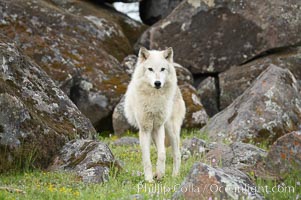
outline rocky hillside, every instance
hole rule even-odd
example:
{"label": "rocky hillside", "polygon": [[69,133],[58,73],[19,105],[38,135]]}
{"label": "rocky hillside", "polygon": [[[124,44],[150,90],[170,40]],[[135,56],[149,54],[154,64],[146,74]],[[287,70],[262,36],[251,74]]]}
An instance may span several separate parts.
{"label": "rocky hillside", "polygon": [[[122,137],[127,130],[134,130],[126,121],[123,110],[123,98],[137,59],[136,54],[141,46],[151,49],[163,49],[173,47],[178,80],[186,104],[187,110],[183,128],[196,130],[195,139],[183,144],[183,159],[190,152],[188,156],[201,149],[207,149],[203,153],[209,163],[196,163],[181,187],[191,184],[203,187],[206,181],[226,187],[230,184],[241,188],[243,184],[254,185],[248,174],[251,171],[259,176],[268,175],[276,179],[283,179],[285,175],[301,167],[300,151],[301,110],[301,0],[165,0],[120,0],[125,3],[139,2],[140,16],[143,23],[138,22],[115,10],[112,3],[121,1],[107,0],[98,1],[58,0],[1,0],[0,6],[0,172],[24,168],[61,169],[75,171],[87,182],[103,182],[108,180],[110,167],[114,166],[120,169],[120,164],[106,145],[96,139],[95,135],[107,132]],[[193,193],[177,190],[172,199],[200,199]],[[220,194],[215,198],[246,198],[245,194],[229,190]],[[205,135],[211,141],[207,145],[198,140]],[[216,195],[209,192],[203,194],[202,198],[208,199]],[[253,192],[250,199],[261,199],[261,195]],[[215,165],[212,160],[224,160],[219,164]],[[267,146],[267,151],[254,146]]]}

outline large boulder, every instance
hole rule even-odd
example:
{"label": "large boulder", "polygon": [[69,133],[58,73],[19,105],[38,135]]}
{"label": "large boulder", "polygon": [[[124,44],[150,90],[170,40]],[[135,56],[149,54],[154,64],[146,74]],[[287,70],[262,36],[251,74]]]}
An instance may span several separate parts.
{"label": "large boulder", "polygon": [[186,160],[192,156],[200,156],[207,152],[208,151],[207,146],[206,140],[205,142],[204,140],[194,137],[190,139],[186,139],[182,141],[181,154],[183,160]]}
{"label": "large boulder", "polygon": [[206,155],[206,159],[212,166],[227,167],[234,167],[234,168],[242,170],[246,168],[250,168],[254,167],[257,163],[263,162],[267,155],[267,152],[264,150],[251,144],[249,144],[238,142],[234,142],[228,146],[224,144],[219,143],[214,145],[216,146],[210,150]]}
{"label": "large boulder", "polygon": [[84,140],[81,139],[77,140],[73,140],[64,145],[60,152],[58,156],[55,157],[53,162],[49,169],[52,170],[62,170],[74,172],[81,178],[83,182],[90,183],[98,183],[107,182],[109,179],[110,168],[114,167],[121,168],[120,164],[115,159],[111,151],[107,145],[103,143],[97,141],[89,140]]}
{"label": "large boulder", "polygon": [[201,131],[202,132],[207,132],[209,136],[212,140],[219,141],[227,140],[248,142],[251,140],[255,142],[259,142],[264,141],[268,143],[272,143],[279,137],[290,131],[298,130],[301,123],[301,96],[299,92],[300,88],[295,78],[289,70],[280,68],[274,65],[270,65],[256,80],[251,87],[250,87],[230,105],[221,112],[215,115]]}
{"label": "large boulder", "polygon": [[132,54],[133,55],[127,55],[129,56],[125,57],[121,63],[121,66],[124,71],[130,76],[131,76],[134,71],[136,63],[137,63],[137,58],[138,60],[137,56]]}
{"label": "large boulder", "polygon": [[181,85],[186,83],[192,85],[193,85],[194,81],[193,75],[192,74],[189,70],[177,63],[174,63],[174,64],[176,71],[178,83],[178,85]]}
{"label": "large boulder", "polygon": [[[239,66],[233,66],[228,70],[224,72],[219,74],[220,100],[220,108],[221,110],[225,108],[229,105],[249,87],[252,83],[259,75],[263,71],[270,65],[273,64],[278,66],[282,68],[286,68],[290,70],[300,84],[301,80],[301,72],[300,68],[301,62],[301,50],[300,46],[295,48],[288,48],[264,57],[255,60],[246,64]],[[204,93],[214,92],[214,89],[207,89],[205,86],[208,85],[204,83],[200,90],[204,92],[203,93],[200,98],[203,100],[202,96],[206,95]],[[203,103],[205,107],[207,106]]]}
{"label": "large boulder", "polygon": [[192,168],[188,175],[183,182],[179,187],[172,197],[173,200],[184,199],[194,200],[203,199],[264,199],[258,192],[255,188],[256,187],[250,180],[247,175],[238,170],[234,168],[214,168],[206,164],[202,163],[195,163]]}
{"label": "large boulder", "polygon": [[11,1],[5,0],[0,2],[0,32],[7,41],[16,41],[20,46],[25,54],[32,58],[71,98],[85,115],[89,117],[95,126],[101,131],[102,125],[111,124],[111,115],[115,106],[119,101],[126,88],[129,77],[121,68],[119,62],[127,55],[133,53],[132,45],[138,36],[144,28],[138,23],[112,9],[107,8],[84,1],[67,0],[63,1],[51,0],[30,1],[20,0]]}
{"label": "large boulder", "polygon": [[[266,63],[265,65],[259,64],[251,65],[253,64],[247,64],[242,66],[236,67],[232,67],[228,70],[224,72],[219,74],[219,78],[220,94],[219,99],[220,109],[222,110],[226,108],[228,106],[238,97],[249,87],[251,86],[253,82],[271,63]],[[256,62],[258,61],[253,61]]]}
{"label": "large boulder", "polygon": [[141,20],[146,24],[148,25],[152,25],[153,24],[161,19],[165,18],[182,0],[142,0],[140,3],[139,8]]}
{"label": "large boulder", "polygon": [[114,134],[118,136],[120,136],[128,131],[137,131],[136,129],[129,124],[125,116],[124,109],[124,102],[125,98],[123,97],[114,109],[113,116],[112,114],[112,119]]}
{"label": "large boulder", "polygon": [[197,87],[197,92],[206,111],[210,117],[214,116],[215,114],[219,112],[220,102],[219,96],[220,97],[218,84],[218,79],[210,76],[203,80]]}
{"label": "large boulder", "polygon": [[186,111],[185,120],[184,118],[183,126],[187,128],[194,128],[203,127],[207,122],[209,118],[201,102],[199,97],[198,97],[196,89],[191,85],[189,84],[184,84],[179,86],[186,106]]}
{"label": "large boulder", "polygon": [[277,139],[274,144],[270,147],[267,157],[266,162],[266,166],[268,170],[279,175],[283,175],[287,173],[296,171],[300,174],[301,164],[301,134],[300,130],[295,132],[289,133]]}
{"label": "large boulder", "polygon": [[4,172],[13,169],[25,167],[39,167],[43,168],[47,167],[53,157],[67,141],[76,138],[92,138],[96,133],[91,123],[56,85],[43,70],[27,57],[22,54],[13,44],[8,44],[0,41],[0,138],[0,172]]}
{"label": "large boulder", "polygon": [[247,0],[225,0],[221,1],[205,0],[184,0],[165,18],[148,29],[141,37],[137,46],[141,45],[153,49],[165,48],[167,46],[172,46],[176,56],[175,61],[187,67],[194,73],[206,73],[221,72],[232,66],[241,64],[268,50],[281,47],[291,46],[300,42],[301,20],[301,12],[300,8],[301,4],[300,0],[255,0],[251,1]]}

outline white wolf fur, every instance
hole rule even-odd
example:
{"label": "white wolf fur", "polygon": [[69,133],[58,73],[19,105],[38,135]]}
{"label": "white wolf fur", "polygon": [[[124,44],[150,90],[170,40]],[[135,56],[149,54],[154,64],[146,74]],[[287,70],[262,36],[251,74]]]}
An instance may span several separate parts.
{"label": "white wolf fur", "polygon": [[[139,139],[142,152],[142,157],[144,168],[145,180],[149,182],[153,182],[152,167],[150,156],[150,146],[152,138],[156,146],[158,155],[155,178],[160,179],[164,176],[165,170],[165,144],[171,144],[173,157],[173,176],[178,176],[181,162],[181,158],[179,146],[180,144],[180,132],[182,123],[185,116],[186,108],[180,91],[177,85],[177,77],[173,62],[173,52],[172,48],[162,51],[148,50],[142,47],[139,52],[137,64],[125,96],[125,115],[129,123],[139,129]],[[167,136],[165,139],[165,132]]]}

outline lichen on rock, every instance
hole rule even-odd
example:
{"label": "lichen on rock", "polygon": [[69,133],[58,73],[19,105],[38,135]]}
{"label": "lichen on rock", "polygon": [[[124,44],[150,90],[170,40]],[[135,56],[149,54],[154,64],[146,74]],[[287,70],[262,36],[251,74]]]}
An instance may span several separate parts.
{"label": "lichen on rock", "polygon": [[67,141],[76,138],[93,138],[96,132],[89,120],[84,116],[64,93],[56,85],[40,67],[27,57],[14,45],[0,41],[0,106],[1,110],[0,115],[0,146],[1,152],[0,161],[0,172],[28,167],[44,168],[48,166],[52,158]]}
{"label": "lichen on rock", "polygon": [[292,73],[289,70],[280,68],[274,65],[270,65],[253,83],[249,88],[230,105],[222,111],[210,119],[209,123],[204,127],[202,131],[207,131],[210,138],[216,141],[221,141],[226,140],[247,142],[252,141],[259,142],[264,141],[270,144],[274,142],[279,137],[291,131],[298,130],[300,125],[300,119],[301,113],[300,106],[300,87]]}
{"label": "lichen on rock", "polygon": [[90,183],[101,183],[109,181],[109,174],[110,170],[114,167],[121,168],[118,161],[114,157],[111,151],[107,145],[101,142],[92,140],[86,140],[80,139],[78,140],[73,140],[64,145],[59,154],[55,157],[53,162],[49,168],[51,170],[60,170],[73,172],[80,176],[83,182]]}

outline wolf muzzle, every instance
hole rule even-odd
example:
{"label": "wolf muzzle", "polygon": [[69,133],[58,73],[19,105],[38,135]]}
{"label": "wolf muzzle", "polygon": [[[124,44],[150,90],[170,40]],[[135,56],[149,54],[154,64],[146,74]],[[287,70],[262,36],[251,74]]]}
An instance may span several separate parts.
{"label": "wolf muzzle", "polygon": [[155,81],[154,84],[156,89],[160,89],[161,87],[161,82],[159,81]]}

